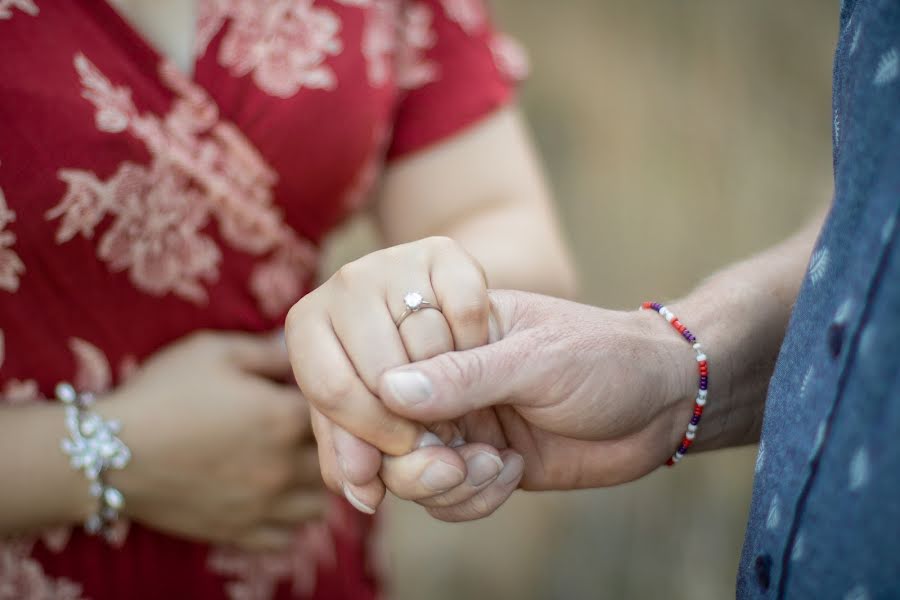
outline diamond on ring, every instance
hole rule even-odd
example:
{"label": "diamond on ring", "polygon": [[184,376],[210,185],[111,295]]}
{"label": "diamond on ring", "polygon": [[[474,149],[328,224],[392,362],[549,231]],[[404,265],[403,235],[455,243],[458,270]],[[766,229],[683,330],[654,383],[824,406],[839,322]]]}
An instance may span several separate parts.
{"label": "diamond on ring", "polygon": [[405,307],[404,311],[394,323],[398,327],[410,315],[424,309],[433,309],[441,311],[440,307],[424,299],[423,295],[418,292],[410,291],[404,295],[403,299]]}
{"label": "diamond on ring", "polygon": [[414,292],[408,292],[404,297],[404,301],[405,305],[409,310],[414,311],[418,310],[422,305],[424,301],[423,297],[420,293]]}

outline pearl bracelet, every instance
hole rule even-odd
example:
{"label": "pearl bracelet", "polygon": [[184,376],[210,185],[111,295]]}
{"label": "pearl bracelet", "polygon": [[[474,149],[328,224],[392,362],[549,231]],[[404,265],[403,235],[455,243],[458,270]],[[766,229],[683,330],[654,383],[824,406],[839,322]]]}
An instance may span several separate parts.
{"label": "pearl bracelet", "polygon": [[83,528],[92,535],[102,534],[109,540],[112,533],[112,526],[118,521],[120,512],[124,507],[124,498],[120,491],[106,482],[105,475],[109,469],[124,469],[131,459],[130,449],[116,436],[121,430],[121,423],[116,420],[106,420],[89,410],[95,401],[93,395],[88,393],[78,394],[70,383],[60,383],[55,390],[57,399],[66,406],[65,422],[69,433],[69,438],[63,438],[60,445],[63,452],[69,457],[72,468],[82,471],[88,480],[90,494],[98,499],[98,510],[85,521]]}
{"label": "pearl bracelet", "polygon": [[707,401],[708,387],[708,362],[707,357],[697,339],[678,319],[668,308],[658,302],[645,302],[639,307],[643,310],[653,310],[668,321],[673,327],[694,349],[699,373],[698,391],[695,401],[693,413],[682,441],[675,453],[666,462],[666,466],[673,466],[681,460],[692,445]]}

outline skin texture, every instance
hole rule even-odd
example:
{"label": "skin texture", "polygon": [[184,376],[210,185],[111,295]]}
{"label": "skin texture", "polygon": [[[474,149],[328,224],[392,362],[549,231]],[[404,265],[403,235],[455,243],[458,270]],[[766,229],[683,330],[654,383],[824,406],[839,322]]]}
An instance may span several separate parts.
{"label": "skin texture", "polygon": [[[449,353],[383,374],[377,394],[392,412],[416,422],[452,422],[468,442],[484,443],[522,455],[525,470],[518,485],[525,490],[561,490],[612,485],[636,479],[656,469],[674,452],[688,423],[696,390],[696,364],[692,350],[663,319],[651,311],[610,311],[534,294],[491,291],[491,344],[465,351]],[[700,338],[709,357],[711,377],[710,398],[693,451],[744,444],[758,440],[767,385],[822,217],[818,217],[791,239],[711,277],[686,298],[669,305]],[[498,495],[479,505],[428,507],[433,516],[448,521],[468,520],[489,515],[505,498]]]}

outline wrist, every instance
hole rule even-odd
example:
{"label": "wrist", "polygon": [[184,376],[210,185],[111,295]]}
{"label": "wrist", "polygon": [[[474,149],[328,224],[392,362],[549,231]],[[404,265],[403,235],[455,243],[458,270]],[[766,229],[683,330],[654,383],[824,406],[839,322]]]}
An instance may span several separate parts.
{"label": "wrist", "polygon": [[684,436],[686,426],[691,418],[697,391],[697,367],[696,354],[691,346],[672,327],[667,321],[651,310],[642,310],[637,313],[643,322],[653,358],[655,383],[653,387],[658,390],[658,402],[659,418],[663,420],[661,443],[665,445],[663,453],[667,457],[678,448]]}

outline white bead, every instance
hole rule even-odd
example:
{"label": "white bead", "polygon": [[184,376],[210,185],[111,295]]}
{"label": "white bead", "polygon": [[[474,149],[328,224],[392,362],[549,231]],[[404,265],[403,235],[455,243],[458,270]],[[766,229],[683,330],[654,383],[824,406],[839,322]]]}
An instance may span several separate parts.
{"label": "white bead", "polygon": [[86,531],[90,534],[94,535],[100,532],[103,526],[102,520],[100,516],[96,514],[89,516],[84,526]]}
{"label": "white bead", "polygon": [[676,453],[672,458],[672,459],[674,463],[678,463],[681,460],[682,456]]}
{"label": "white bead", "polygon": [[697,428],[697,425],[693,424],[689,424],[688,427],[688,432],[692,433],[696,432]]}
{"label": "white bead", "polygon": [[685,436],[688,440],[692,440],[694,439],[696,435],[694,431],[688,430],[688,431],[685,435]]}
{"label": "white bead", "polygon": [[103,488],[102,484],[97,481],[95,481],[90,484],[89,491],[91,495],[96,498],[99,498],[103,492]]}
{"label": "white bead", "polygon": [[698,391],[698,398],[702,398],[704,400],[707,398],[708,390],[704,389],[702,389]]}
{"label": "white bead", "polygon": [[56,396],[59,400],[66,404],[73,404],[77,398],[77,394],[71,384],[63,382],[57,385],[55,390]]}
{"label": "white bead", "polygon": [[674,321],[676,317],[675,316],[673,313],[669,312],[667,312],[666,317],[665,315],[666,320],[670,323]]}
{"label": "white bead", "polygon": [[696,405],[702,407],[706,405],[707,401],[705,397],[702,397],[702,398],[698,396],[695,400]]}
{"label": "white bead", "polygon": [[103,497],[106,504],[117,511],[121,510],[124,506],[124,496],[115,488],[109,487],[105,489]]}
{"label": "white bead", "polygon": [[707,356],[703,353],[701,352],[697,354],[696,358],[697,362],[707,361]]}
{"label": "white bead", "polygon": [[701,343],[697,342],[692,346],[695,351],[701,351],[702,347]]}

